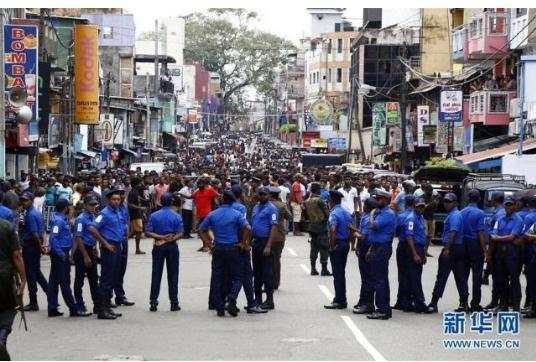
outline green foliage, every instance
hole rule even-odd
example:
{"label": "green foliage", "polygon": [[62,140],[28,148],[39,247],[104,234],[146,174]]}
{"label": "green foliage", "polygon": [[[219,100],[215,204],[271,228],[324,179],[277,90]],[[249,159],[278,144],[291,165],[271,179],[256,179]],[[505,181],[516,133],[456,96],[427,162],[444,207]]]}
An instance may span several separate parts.
{"label": "green foliage", "polygon": [[297,127],[296,124],[284,124],[280,127],[279,131],[282,133],[289,133],[296,132]]}
{"label": "green foliage", "polygon": [[185,25],[185,45],[184,54],[186,62],[198,61],[202,63],[206,70],[218,73],[220,77],[223,100],[226,108],[232,100],[232,96],[250,86],[256,88],[259,93],[266,93],[273,88],[277,67],[283,63],[288,53],[295,52],[295,47],[290,43],[275,35],[251,28],[251,22],[257,18],[257,13],[241,9],[221,9],[210,9],[205,13],[197,13],[190,17]]}
{"label": "green foliage", "polygon": [[453,159],[445,159],[441,157],[434,157],[427,161],[426,162],[426,167],[435,168],[452,168],[464,170],[471,170],[468,167],[460,163]]}

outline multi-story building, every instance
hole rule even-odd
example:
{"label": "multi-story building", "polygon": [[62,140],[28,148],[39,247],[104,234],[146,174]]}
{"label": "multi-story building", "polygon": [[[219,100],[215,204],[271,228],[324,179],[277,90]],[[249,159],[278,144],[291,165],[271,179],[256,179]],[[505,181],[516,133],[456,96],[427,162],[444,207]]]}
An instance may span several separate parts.
{"label": "multi-story building", "polygon": [[289,56],[287,63],[280,72],[278,76],[277,88],[277,92],[280,103],[280,109],[281,113],[280,122],[291,123],[298,125],[303,124],[304,120],[304,103],[305,95],[304,91],[305,69],[304,54],[300,52]]}

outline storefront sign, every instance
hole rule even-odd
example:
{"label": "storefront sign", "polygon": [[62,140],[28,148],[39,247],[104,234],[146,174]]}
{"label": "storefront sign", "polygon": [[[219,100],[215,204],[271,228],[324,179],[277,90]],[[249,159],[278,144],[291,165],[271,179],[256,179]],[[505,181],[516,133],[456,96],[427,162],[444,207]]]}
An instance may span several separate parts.
{"label": "storefront sign", "polygon": [[423,125],[423,144],[431,144],[435,143],[436,139],[437,127],[436,125]]}
{"label": "storefront sign", "polygon": [[[19,132],[27,132],[31,128],[33,132],[30,138],[27,133],[21,137],[26,141],[18,146],[28,146],[27,141],[37,141],[37,132],[38,108],[37,99],[38,51],[38,28],[34,25],[4,25],[4,50],[3,48],[5,79],[5,90],[7,94],[14,88],[21,88],[26,91],[26,104],[32,111],[32,118],[27,127],[19,128]],[[7,123],[16,123],[16,113],[21,105],[13,104],[6,102],[5,113]]]}
{"label": "storefront sign", "polygon": [[316,148],[327,148],[328,146],[327,140],[322,138],[311,139],[311,147]]}
{"label": "storefront sign", "polygon": [[82,124],[99,124],[99,78],[98,27],[94,25],[75,25],[74,32],[75,81],[75,122]]}
{"label": "storefront sign", "polygon": [[302,135],[302,146],[303,148],[307,148],[312,147],[311,141],[314,139],[320,138],[320,133],[318,132],[303,132]]}
{"label": "storefront sign", "polygon": [[372,138],[373,146],[384,146],[386,143],[386,132],[387,134],[386,125],[386,103],[374,103],[372,110]]}
{"label": "storefront sign", "polygon": [[330,151],[345,150],[347,149],[346,139],[344,138],[332,138],[328,139],[328,148]]}
{"label": "storefront sign", "polygon": [[419,147],[426,146],[430,145],[429,144],[424,142],[424,137],[423,126],[431,124],[430,123],[430,115],[429,106],[418,106],[417,109],[417,143]]}
{"label": "storefront sign", "polygon": [[463,95],[462,91],[442,91],[440,97],[440,109],[439,118],[440,122],[462,122],[463,110]]}
{"label": "storefront sign", "polygon": [[386,121],[388,125],[398,125],[400,122],[400,107],[398,102],[387,102],[386,104],[385,102],[386,116]]}
{"label": "storefront sign", "polygon": [[99,125],[95,127],[95,141],[98,142],[100,141],[105,147],[113,146],[114,142],[114,114],[100,114],[100,121]]}

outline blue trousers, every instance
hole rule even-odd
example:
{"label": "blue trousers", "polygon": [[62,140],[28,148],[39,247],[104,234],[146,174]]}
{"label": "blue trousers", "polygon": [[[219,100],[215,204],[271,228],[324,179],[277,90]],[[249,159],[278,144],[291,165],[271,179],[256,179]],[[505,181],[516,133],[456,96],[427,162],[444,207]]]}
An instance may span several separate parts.
{"label": "blue trousers", "polygon": [[119,262],[119,268],[115,286],[114,287],[114,291],[116,300],[120,300],[125,298],[125,293],[123,285],[124,283],[124,276],[126,272],[128,259],[128,239],[122,240],[121,248],[121,252]]}
{"label": "blue trousers", "polygon": [[476,307],[480,306],[481,300],[481,291],[482,279],[484,264],[484,255],[481,248],[479,240],[464,239],[464,243],[466,247],[466,261],[465,266],[466,270],[464,280],[464,285],[468,284],[469,273],[472,273],[472,290],[471,307]]}
{"label": "blue trousers", "polygon": [[333,301],[335,303],[346,305],[347,304],[346,289],[346,280],[345,271],[349,250],[349,246],[345,240],[343,245],[340,241],[337,241],[336,247],[329,252],[332,269],[334,287],[335,295]]}
{"label": "blue trousers", "polygon": [[227,271],[229,276],[230,282],[229,290],[227,295],[227,299],[229,303],[235,304],[241,287],[241,262],[238,248],[234,245],[228,245],[230,246],[216,244],[212,256],[212,272],[214,280],[214,306],[216,310],[223,311],[224,307],[224,301],[222,297],[225,288],[224,281],[225,272]]}
{"label": "blue trousers", "polygon": [[50,254],[51,260],[51,265],[47,297],[48,301],[48,310],[50,311],[57,310],[58,306],[58,288],[60,288],[64,300],[68,308],[72,312],[77,310],[71,288],[70,283],[70,271],[69,250],[65,250],[65,256],[61,257],[53,253]]}
{"label": "blue trousers", "polygon": [[267,301],[273,301],[273,285],[274,281],[273,270],[273,255],[264,256],[263,251],[266,245],[268,238],[264,238],[262,239],[255,239],[253,244],[252,251],[253,272],[254,278],[254,292],[257,305],[262,303],[262,290],[263,284],[266,293]]}
{"label": "blue trousers", "polygon": [[[531,250],[528,251],[529,254],[527,258],[527,263],[526,267],[527,267],[526,271],[527,281],[527,292],[526,297],[534,303],[534,296],[536,296],[536,245],[534,244],[529,246],[528,246]],[[536,308],[535,304],[532,308]]]}
{"label": "blue trousers", "polygon": [[101,295],[106,302],[110,302],[113,295],[113,291],[118,282],[120,270],[121,256],[121,245],[119,244],[114,245],[118,248],[114,253],[104,248],[101,248],[101,273],[99,282],[100,286]]}
{"label": "blue trousers", "polygon": [[37,249],[29,247],[23,247],[23,258],[24,262],[29,294],[29,300],[30,304],[37,304],[37,293],[38,289],[37,286],[38,284],[46,295],[48,288],[48,283],[40,268],[40,264],[41,254]]}
{"label": "blue trousers", "polygon": [[447,257],[445,257],[442,252],[438,259],[438,269],[435,283],[432,295],[432,304],[437,304],[437,302],[443,295],[450,273],[453,272],[457,289],[458,290],[459,298],[461,304],[466,304],[468,300],[468,287],[465,279],[466,271],[465,262],[466,254],[464,245],[453,245],[452,249]]}
{"label": "blue trousers", "polygon": [[378,312],[391,316],[390,295],[389,276],[388,274],[389,260],[392,254],[392,247],[389,243],[385,245],[373,245],[371,250],[372,254],[372,258],[371,263],[373,279],[373,284],[375,296],[375,301]]}
{"label": "blue trousers", "polygon": [[[414,262],[412,257],[410,256],[408,260],[408,281],[409,293],[411,297],[414,310],[421,312],[426,309],[425,300],[422,285],[422,280],[423,264]],[[416,250],[422,261],[426,258],[424,247],[424,245],[415,245]],[[408,251],[408,255],[410,254]]]}
{"label": "blue trousers", "polygon": [[178,303],[178,289],[179,267],[179,258],[180,254],[177,242],[173,243],[167,243],[161,246],[154,246],[152,252],[152,275],[151,280],[150,303],[153,304],[158,304],[158,297],[160,292],[160,288],[164,264],[166,264],[169,298],[171,303]]}
{"label": "blue trousers", "polygon": [[356,251],[358,259],[358,265],[361,279],[361,283],[359,299],[357,304],[360,306],[367,306],[372,309],[374,306],[374,294],[372,270],[371,263],[366,260],[365,256],[370,246],[366,245],[362,245],[359,250]]}
{"label": "blue trousers", "polygon": [[493,268],[496,270],[497,280],[497,289],[500,305],[503,307],[507,307],[511,304],[515,309],[519,309],[521,301],[521,291],[520,278],[522,263],[519,247],[511,244],[497,246],[496,257],[493,264]]}
{"label": "blue trousers", "polygon": [[396,251],[396,257],[398,277],[398,288],[396,305],[403,309],[410,309],[413,305],[413,299],[411,294],[410,281],[410,269],[411,257],[409,247],[406,242],[399,242]]}
{"label": "blue trousers", "polygon": [[247,301],[248,307],[252,307],[255,305],[255,301],[253,285],[253,280],[252,282],[253,274],[251,260],[251,251],[240,250],[239,255],[241,262],[241,282]]}
{"label": "blue trousers", "polygon": [[87,276],[90,288],[91,297],[94,305],[98,304],[99,298],[99,290],[98,275],[97,262],[94,247],[84,246],[91,260],[91,265],[88,269],[84,263],[82,253],[78,250],[76,250],[73,257],[75,265],[75,276],[73,290],[74,288],[74,297],[78,308],[81,309],[85,306],[82,290],[85,277]]}

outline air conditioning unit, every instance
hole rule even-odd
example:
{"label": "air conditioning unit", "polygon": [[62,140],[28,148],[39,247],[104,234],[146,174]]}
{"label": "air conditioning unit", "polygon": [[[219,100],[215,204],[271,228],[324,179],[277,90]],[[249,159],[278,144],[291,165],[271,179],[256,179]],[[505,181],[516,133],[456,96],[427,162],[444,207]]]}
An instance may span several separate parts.
{"label": "air conditioning unit", "polygon": [[510,118],[520,118],[521,116],[521,108],[520,110],[521,103],[519,98],[515,98],[510,100]]}

